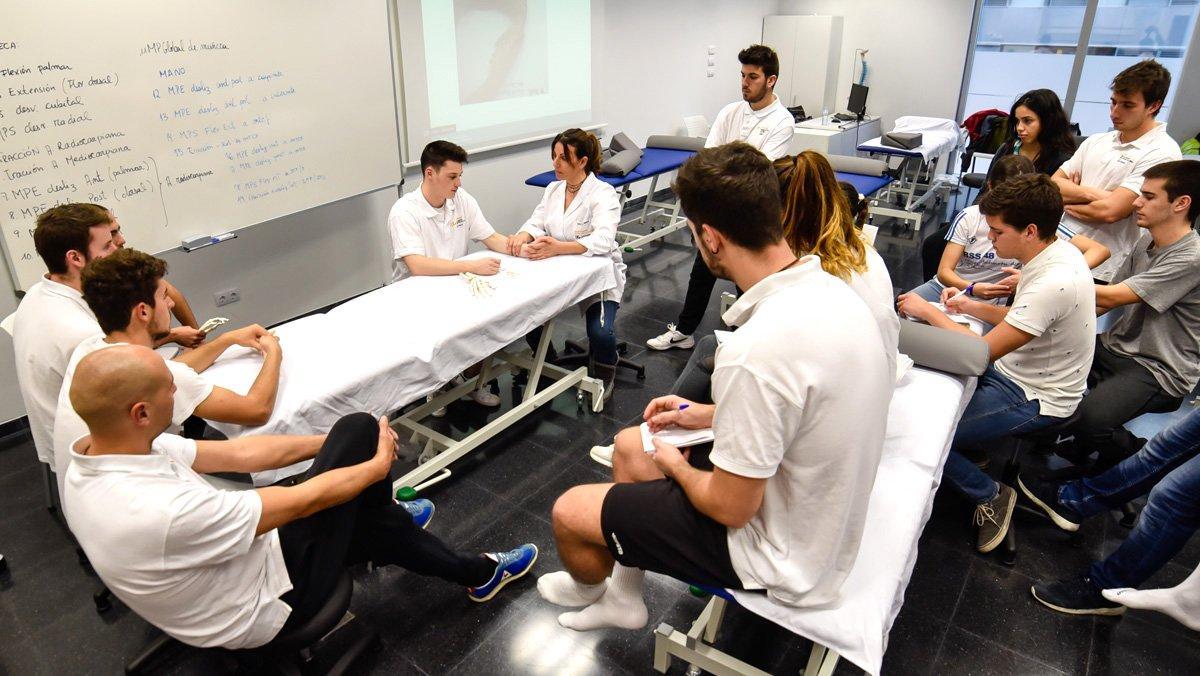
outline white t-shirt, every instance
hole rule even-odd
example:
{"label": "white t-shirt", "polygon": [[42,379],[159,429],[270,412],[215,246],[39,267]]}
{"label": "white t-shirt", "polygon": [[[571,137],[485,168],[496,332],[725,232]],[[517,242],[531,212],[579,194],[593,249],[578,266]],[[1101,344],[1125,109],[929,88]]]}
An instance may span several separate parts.
{"label": "white t-shirt", "polygon": [[411,254],[446,260],[453,260],[467,255],[470,241],[481,241],[495,234],[495,230],[485,218],[476,200],[462,187],[438,209],[430,205],[419,186],[395,202],[389,214],[388,223],[392,246],[392,283],[411,276],[411,272],[402,259]]}
{"label": "white t-shirt", "polygon": [[[106,343],[104,334],[98,334],[82,340],[72,354],[65,373],[57,404],[53,436],[56,474],[60,497],[64,496],[64,485],[67,466],[70,461],[70,444],[89,433],[87,426],[72,407],[69,395],[77,365],[87,355],[99,350],[126,343]],[[212,392],[214,385],[187,365],[170,359],[164,359],[173,376],[176,387],[172,420],[173,427],[167,430],[174,435],[180,432],[183,423]]]}
{"label": "white t-shirt", "polygon": [[736,141],[744,141],[763,152],[769,159],[774,160],[785,155],[794,133],[794,117],[776,96],[774,102],[757,111],[752,110],[749,104],[743,100],[726,105],[718,114],[711,128],[705,144],[706,147],[713,147]]}
{"label": "white t-shirt", "polygon": [[1029,400],[1039,399],[1041,415],[1066,417],[1072,414],[1083,397],[1093,357],[1096,337],[1095,286],[1081,251],[1062,240],[1056,240],[1025,266],[1005,321],[1016,328],[1034,336],[1032,340],[996,361],[996,369],[1017,383]]}
{"label": "white t-shirt", "polygon": [[[1109,191],[1124,188],[1139,196],[1145,171],[1158,164],[1182,159],[1180,147],[1166,132],[1166,124],[1160,122],[1150,131],[1131,143],[1122,143],[1117,130],[1089,136],[1074,154],[1060,167],[1066,174],[1079,173],[1081,185],[1093,187]],[[1125,218],[1112,224],[1088,224],[1066,214],[1064,221],[1072,230],[1098,241],[1110,249],[1111,257],[1092,272],[1096,279],[1111,281],[1114,273],[1122,266],[1140,235],[1135,211]]]}
{"label": "white t-shirt", "polygon": [[852,273],[848,285],[866,304],[878,326],[884,352],[894,373],[898,352],[899,317],[896,308],[895,291],[885,262],[875,249],[867,245],[867,270],[863,273]]}
{"label": "white t-shirt", "polygon": [[101,332],[98,322],[78,290],[46,278],[29,288],[18,307],[14,320],[13,337],[17,379],[28,417],[33,439],[39,460],[54,469],[53,435],[55,414],[65,371],[72,353],[82,339]]}
{"label": "white t-shirt", "polygon": [[716,467],[740,476],[767,480],[761,507],[746,526],[727,532],[732,566],[746,589],[764,589],[773,600],[799,608],[839,603],[842,585],[857,558],[870,495],[880,460],[895,373],[879,348],[879,330],[866,305],[845,283],[822,270],[817,256],[806,256],[796,267],[771,275],[752,287],[722,316],[728,324],[741,326],[717,348],[713,378],[715,441],[710,458]]}
{"label": "white t-shirt", "polygon": [[277,529],[255,536],[262,509],[261,499],[255,490],[233,491],[214,489],[191,468],[196,456],[196,442],[164,433],[155,440],[149,455],[82,455],[73,450],[65,484],[64,515],[91,564],[110,590],[140,616],[181,642],[200,647],[250,648],[263,645],[276,636],[292,609],[279,598],[292,588],[280,547]]}
{"label": "white t-shirt", "polygon": [[[946,236],[947,241],[964,247],[964,251],[955,268],[955,273],[970,283],[997,283],[1010,275],[1002,269],[1008,267],[1020,269],[1021,263],[1017,260],[997,257],[994,247],[988,236],[989,228],[985,218],[980,211],[978,205],[972,205],[961,211],[954,221]],[[1068,241],[1077,235],[1068,226],[1060,222],[1057,232],[1058,239]],[[993,304],[1000,304],[1006,301],[1006,296],[988,300],[976,299]],[[932,280],[941,288],[946,288],[936,276]]]}

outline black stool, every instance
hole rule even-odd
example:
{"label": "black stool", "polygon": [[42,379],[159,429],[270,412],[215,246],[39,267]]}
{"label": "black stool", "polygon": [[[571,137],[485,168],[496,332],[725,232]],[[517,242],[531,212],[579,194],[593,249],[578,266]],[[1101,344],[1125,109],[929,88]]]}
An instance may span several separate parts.
{"label": "black stool", "polygon": [[[1027,452],[1031,452],[1041,443],[1048,439],[1052,440],[1076,423],[1079,417],[1077,412],[1060,422],[1026,433],[1009,436],[1011,443],[1011,452],[1004,466],[1000,481],[1017,490],[1019,501],[1020,492],[1017,486],[1017,478],[1020,471],[1020,457]],[[1010,521],[1009,531],[998,549],[1002,563],[1007,566],[1015,565],[1017,554],[1017,546],[1015,529]],[[1017,510],[1027,513],[1035,514],[1040,517],[1046,516],[1041,512],[1023,505],[1018,501]],[[1070,541],[1073,546],[1081,546],[1080,532],[1071,533]]]}
{"label": "black stool", "polygon": [[[252,673],[272,671],[287,675],[299,675],[314,662],[313,648],[323,637],[353,624],[361,632],[346,648],[324,674],[335,676],[350,673],[353,666],[378,640],[378,635],[372,630],[362,627],[352,620],[338,626],[345,616],[351,600],[352,586],[351,575],[347,572],[342,575],[326,603],[314,617],[302,625],[282,631],[269,644],[253,649],[226,651],[238,664]],[[164,634],[152,642],[145,650],[126,665],[125,673],[129,675],[149,673],[154,664],[163,660],[168,652],[181,644]]]}
{"label": "black stool", "polygon": [[[553,363],[562,367],[586,365],[588,358],[588,351],[584,346],[574,341],[566,340],[564,346],[564,350]],[[617,368],[626,368],[635,371],[638,380],[645,380],[645,367],[625,357],[629,349],[628,342],[619,342],[617,347],[618,357]]]}

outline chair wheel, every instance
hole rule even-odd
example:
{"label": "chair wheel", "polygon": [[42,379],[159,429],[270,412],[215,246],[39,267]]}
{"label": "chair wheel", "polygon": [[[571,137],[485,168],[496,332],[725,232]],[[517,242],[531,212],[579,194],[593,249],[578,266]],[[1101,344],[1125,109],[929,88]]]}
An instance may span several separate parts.
{"label": "chair wheel", "polygon": [[93,600],[98,614],[104,614],[112,610],[111,593],[106,589],[93,594]]}

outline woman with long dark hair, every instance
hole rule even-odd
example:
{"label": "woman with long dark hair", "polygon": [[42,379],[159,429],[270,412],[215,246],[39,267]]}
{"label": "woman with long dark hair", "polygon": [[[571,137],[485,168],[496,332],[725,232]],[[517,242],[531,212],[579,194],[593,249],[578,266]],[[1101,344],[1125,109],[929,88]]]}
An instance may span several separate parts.
{"label": "woman with long dark hair", "polygon": [[1075,142],[1066,114],[1056,93],[1048,89],[1035,89],[1018,96],[1011,109],[1009,119],[1009,139],[996,151],[995,158],[1017,153],[1032,161],[1038,172],[1051,175],[1076,151]]}

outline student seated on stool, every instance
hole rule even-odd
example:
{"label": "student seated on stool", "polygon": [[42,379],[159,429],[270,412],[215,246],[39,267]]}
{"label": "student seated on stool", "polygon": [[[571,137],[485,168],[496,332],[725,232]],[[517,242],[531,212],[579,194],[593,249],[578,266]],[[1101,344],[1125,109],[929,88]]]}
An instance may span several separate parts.
{"label": "student seated on stool", "polygon": [[17,378],[38,459],[55,471],[53,436],[57,401],[70,356],[80,341],[101,331],[97,321],[81,294],[81,272],[87,263],[111,254],[119,248],[113,236],[112,216],[105,208],[96,205],[76,203],[56,206],[39,215],[34,233],[34,245],[49,272],[23,296],[14,316],[13,339]]}
{"label": "student seated on stool", "polygon": [[561,625],[579,630],[608,626],[639,628],[648,620],[641,593],[645,569],[695,583],[727,588],[764,590],[780,603],[799,607],[838,603],[842,585],[857,556],[869,499],[880,457],[894,377],[881,344],[880,330],[867,306],[846,283],[824,271],[816,255],[797,259],[782,234],[778,181],[768,159],[748,144],[738,142],[701,151],[681,167],[675,185],[699,251],[713,273],[748,290],[724,316],[739,329],[718,348],[713,376],[714,405],[696,404],[671,395],[653,401],[655,426],[713,427],[717,434],[710,457],[711,472],[691,466],[700,459],[656,439],[653,455],[645,453],[636,427],[617,435],[616,484],[577,485],[558,499],[552,512],[556,543],[567,570],[541,577],[537,589],[552,604],[588,607],[559,616]]}
{"label": "student seated on stool", "polygon": [[1110,329],[1096,338],[1095,357],[1088,378],[1088,392],[1079,407],[1079,421],[1074,424],[1076,459],[1099,452],[1095,470],[1101,472],[1134,453],[1142,442],[1122,427],[1125,423],[1145,413],[1175,410],[1200,379],[1200,236],[1191,227],[1200,213],[1200,162],[1176,161],[1155,165],[1146,171],[1139,196],[1134,202],[1136,222],[1143,231],[1124,264],[1115,271],[1112,285],[1095,285],[1097,311],[1102,313],[1120,306],[1129,306]]}
{"label": "student seated on stool", "polygon": [[1124,605],[1161,610],[1200,631],[1200,576],[1193,574],[1176,596],[1170,589],[1138,592],[1126,588],[1140,586],[1177,554],[1200,527],[1200,410],[1193,411],[1152,438],[1139,452],[1097,476],[1060,484],[1023,475],[1018,478],[1019,487],[1058,527],[1069,532],[1077,531],[1083,520],[1118,507],[1136,498],[1150,495],[1134,529],[1111,555],[1093,564],[1086,574],[1079,574],[1056,581],[1040,581],[1030,589],[1037,600],[1052,609],[1071,614],[1117,615],[1124,612]]}
{"label": "student seated on stool", "polygon": [[[1004,307],[962,297],[947,301],[950,311],[967,313],[995,326],[982,338],[988,343],[992,364],[980,378],[974,394],[960,420],[944,471],[945,482],[976,504],[975,522],[979,529],[977,547],[980,552],[991,552],[1006,536],[1016,501],[1015,490],[993,480],[962,453],[962,447],[1036,430],[1061,421],[1073,413],[1082,397],[1095,343],[1095,296],[1088,266],[1079,250],[1055,236],[1062,214],[1062,198],[1048,176],[1028,173],[993,187],[980,203],[997,256],[1017,259],[1024,266],[1011,307]],[[937,326],[974,335],[969,329],[956,323],[917,294],[912,292],[899,296],[900,312]]]}
{"label": "student seated on stool", "polygon": [[[64,512],[72,530],[99,576],[118,598],[145,619],[181,642],[200,647],[251,648],[269,643],[282,629],[304,624],[323,606],[347,566],[359,562],[400,565],[423,575],[434,575],[467,587],[471,599],[486,602],[503,586],[526,573],[536,559],[536,547],[528,544],[506,553],[478,555],[459,554],[417,525],[408,510],[392,501],[388,476],[395,452],[395,436],[385,420],[358,413],[340,419],[327,436],[258,436],[229,441],[193,441],[162,433],[171,424],[174,384],[162,358],[143,346],[125,345],[97,351],[80,361],[69,397],[91,433],[73,442],[65,485]],[[307,458],[316,458],[303,484],[231,492],[211,487],[198,473],[225,471],[248,472],[285,466]]]}
{"label": "student seated on stool", "polygon": [[[496,275],[500,270],[500,259],[489,257],[463,261],[455,260],[466,256],[471,242],[482,242],[488,249],[500,253],[506,253],[508,238],[497,233],[484,216],[477,201],[461,186],[464,167],[468,160],[467,152],[459,146],[447,141],[438,140],[430,143],[423,149],[421,156],[422,181],[418,188],[396,200],[389,214],[388,225],[392,246],[392,283],[416,275],[444,276],[468,273],[484,276]],[[493,407],[501,405],[500,398],[487,389],[477,388],[467,396],[482,406]],[[471,375],[478,373],[479,365],[467,371]],[[440,407],[433,415],[445,415],[445,409]]]}
{"label": "student seated on stool", "polygon": [[[164,277],[168,266],[161,259],[133,249],[121,249],[105,259],[94,261],[84,269],[82,283],[83,295],[103,331],[79,342],[68,363],[59,397],[54,426],[55,464],[61,496],[70,457],[70,443],[86,432],[86,426],[71,406],[69,392],[79,361],[93,352],[117,345],[132,344],[151,348],[169,332],[172,303]],[[167,361],[176,389],[172,419],[173,433],[193,414],[205,419],[245,425],[265,425],[273,411],[277,392],[282,354],[278,339],[260,326],[252,325],[225,333]],[[263,354],[263,366],[245,396],[215,385],[201,375],[225,350],[235,345],[251,348]]]}

